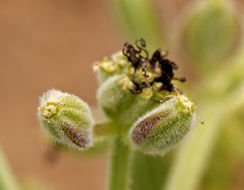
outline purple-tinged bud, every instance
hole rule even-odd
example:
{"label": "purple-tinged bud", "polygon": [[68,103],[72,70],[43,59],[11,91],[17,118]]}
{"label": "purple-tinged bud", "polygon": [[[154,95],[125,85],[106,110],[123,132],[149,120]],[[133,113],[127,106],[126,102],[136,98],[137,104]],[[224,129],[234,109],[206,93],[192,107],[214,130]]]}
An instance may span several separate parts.
{"label": "purple-tinged bud", "polygon": [[76,148],[82,150],[91,146],[92,142],[92,138],[93,128],[94,122],[88,105],[76,96],[56,90],[49,90],[41,96],[40,101],[39,114],[40,122],[43,129],[47,131],[49,135],[60,143],[67,144]]}
{"label": "purple-tinged bud", "polygon": [[169,100],[165,101],[153,110],[149,112],[144,116],[139,119],[132,127],[130,131],[130,138],[133,144],[139,149],[146,153],[151,154],[163,154],[172,148],[176,144],[186,136],[186,135],[191,129],[193,125],[195,116],[194,112],[195,110],[195,105],[186,97],[182,95],[174,96]]}

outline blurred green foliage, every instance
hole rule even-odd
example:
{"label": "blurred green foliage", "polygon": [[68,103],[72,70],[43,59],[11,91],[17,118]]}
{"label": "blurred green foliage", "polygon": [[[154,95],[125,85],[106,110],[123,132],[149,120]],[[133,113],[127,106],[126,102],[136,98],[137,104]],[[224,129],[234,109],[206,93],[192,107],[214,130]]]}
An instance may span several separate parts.
{"label": "blurred green foliage", "polygon": [[142,37],[147,41],[147,45],[150,50],[155,48],[164,46],[164,37],[162,30],[162,26],[163,26],[160,22],[160,17],[159,19],[158,11],[154,5],[151,0],[111,0],[110,3],[111,10],[115,17],[118,24],[119,29],[126,35],[126,39],[133,41]]}
{"label": "blurred green foliage", "polygon": [[236,48],[239,38],[238,33],[240,29],[237,17],[237,15],[232,8],[229,3],[220,3],[222,4],[213,3],[210,1],[204,1],[200,3],[194,3],[195,7],[190,10],[190,14],[187,21],[184,27],[183,36],[183,50],[186,54],[190,61],[194,64],[201,64],[200,69],[208,69],[212,68],[214,69],[219,66],[224,59]]}

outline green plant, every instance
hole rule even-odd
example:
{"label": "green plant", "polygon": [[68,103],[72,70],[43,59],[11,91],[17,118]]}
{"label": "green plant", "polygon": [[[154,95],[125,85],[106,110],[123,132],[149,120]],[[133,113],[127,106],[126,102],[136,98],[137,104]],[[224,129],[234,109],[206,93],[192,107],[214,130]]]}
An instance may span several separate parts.
{"label": "green plant", "polygon": [[[109,0],[111,9],[120,28],[125,33],[126,39],[134,40],[143,37],[148,41],[148,50],[143,38],[134,44],[126,43],[123,50],[100,62],[95,63],[94,68],[97,75],[99,86],[97,97],[99,105],[107,117],[106,122],[93,119],[91,111],[87,104],[74,95],[55,90],[50,90],[42,96],[39,111],[40,124],[56,142],[69,146],[65,148],[81,151],[87,151],[95,149],[102,149],[103,142],[109,142],[110,152],[110,162],[107,189],[112,190],[194,190],[199,189],[210,190],[219,189],[223,190],[244,188],[244,184],[233,177],[242,175],[243,171],[240,166],[244,165],[243,137],[244,97],[244,44],[242,40],[242,18],[231,1],[221,0],[196,1],[180,14],[180,19],[176,22],[177,30],[172,26],[159,27],[160,23],[152,2],[148,0]],[[174,72],[178,67],[175,63],[166,58],[168,53],[155,49],[159,47],[166,47],[173,52],[173,57],[182,64],[187,62],[190,71],[188,83],[183,86],[179,81],[184,81],[184,78],[176,77]],[[14,180],[4,175],[0,175],[0,183],[7,190],[13,189],[16,185]],[[179,90],[181,89],[196,102],[197,106],[197,120],[196,118],[196,105]],[[4,168],[5,163],[0,163],[0,167]],[[196,126],[192,128],[196,119]],[[181,143],[173,149],[183,138]],[[167,28],[167,32],[162,30]]]}
{"label": "green plant", "polygon": [[[184,81],[185,79],[181,79],[174,76],[174,71],[179,68],[175,63],[166,58],[160,50],[156,50],[151,57],[146,49],[146,42],[142,39],[133,45],[126,42],[122,51],[113,55],[111,60],[105,58],[102,62],[98,62],[93,66],[97,74],[100,87],[97,94],[98,103],[108,118],[107,122],[102,124],[98,120],[99,126],[94,124],[89,108],[84,102],[75,96],[70,94],[55,90],[51,90],[45,93],[40,99],[39,116],[42,126],[55,141],[72,147],[81,150],[91,147],[93,139],[97,138],[96,133],[92,131],[94,127],[101,131],[103,127],[107,128],[106,133],[100,133],[99,136],[106,135],[111,141],[111,153],[109,174],[108,189],[113,190],[128,189],[131,178],[129,177],[131,172],[130,167],[133,167],[131,161],[131,156],[135,150],[139,150],[146,154],[153,155],[163,155],[182,139],[192,128],[195,116],[195,106],[186,96],[181,95],[182,91],[175,87],[171,80],[177,80]],[[108,131],[110,135],[106,134]]]}

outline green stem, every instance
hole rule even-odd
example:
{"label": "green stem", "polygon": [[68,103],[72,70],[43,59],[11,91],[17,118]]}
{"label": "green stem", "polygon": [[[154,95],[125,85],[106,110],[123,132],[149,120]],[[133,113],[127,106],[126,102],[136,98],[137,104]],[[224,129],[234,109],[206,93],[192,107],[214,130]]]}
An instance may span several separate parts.
{"label": "green stem", "polygon": [[0,189],[3,190],[19,190],[19,189],[16,182],[13,177],[7,164],[7,161],[6,161],[1,149],[0,147]]}
{"label": "green stem", "polygon": [[126,190],[128,187],[128,182],[129,162],[129,156],[130,150],[129,146],[124,143],[122,137],[120,136],[115,136],[112,142],[112,149],[110,161],[110,165],[109,178],[107,190]]}
{"label": "green stem", "polygon": [[169,158],[170,158],[168,154],[163,157],[161,156],[157,156],[147,155],[143,153],[140,151],[134,151],[132,157],[131,176],[130,174],[131,180],[131,184],[130,189],[133,190],[159,190],[162,188],[166,174],[167,174],[168,168]]}

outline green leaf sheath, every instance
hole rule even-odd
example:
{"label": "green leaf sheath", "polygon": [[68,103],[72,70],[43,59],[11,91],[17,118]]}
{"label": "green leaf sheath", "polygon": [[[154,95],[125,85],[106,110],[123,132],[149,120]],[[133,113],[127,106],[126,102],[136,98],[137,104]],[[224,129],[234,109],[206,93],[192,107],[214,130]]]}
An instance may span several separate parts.
{"label": "green leaf sheath", "polygon": [[11,173],[11,172],[7,164],[7,161],[6,161],[4,156],[2,152],[2,150],[0,147],[0,190],[19,190],[19,189],[15,180]]}
{"label": "green leaf sheath", "polygon": [[206,121],[206,126],[200,124],[196,125],[195,129],[193,129],[192,133],[186,140],[183,144],[181,148],[176,156],[170,176],[166,186],[165,190],[179,190],[177,189],[186,190],[194,190],[198,182],[201,175],[206,164],[206,160],[209,154],[218,129],[217,120],[209,115],[213,114],[214,116],[217,112],[213,112],[213,108],[210,107],[211,112],[206,110],[209,114],[201,112],[201,117],[203,116]]}
{"label": "green leaf sheath", "polygon": [[130,152],[129,146],[124,143],[121,136],[117,136],[113,138],[112,145],[111,156],[110,161],[109,178],[107,190],[127,190],[128,188],[128,182],[129,162],[130,156],[129,152]]}

